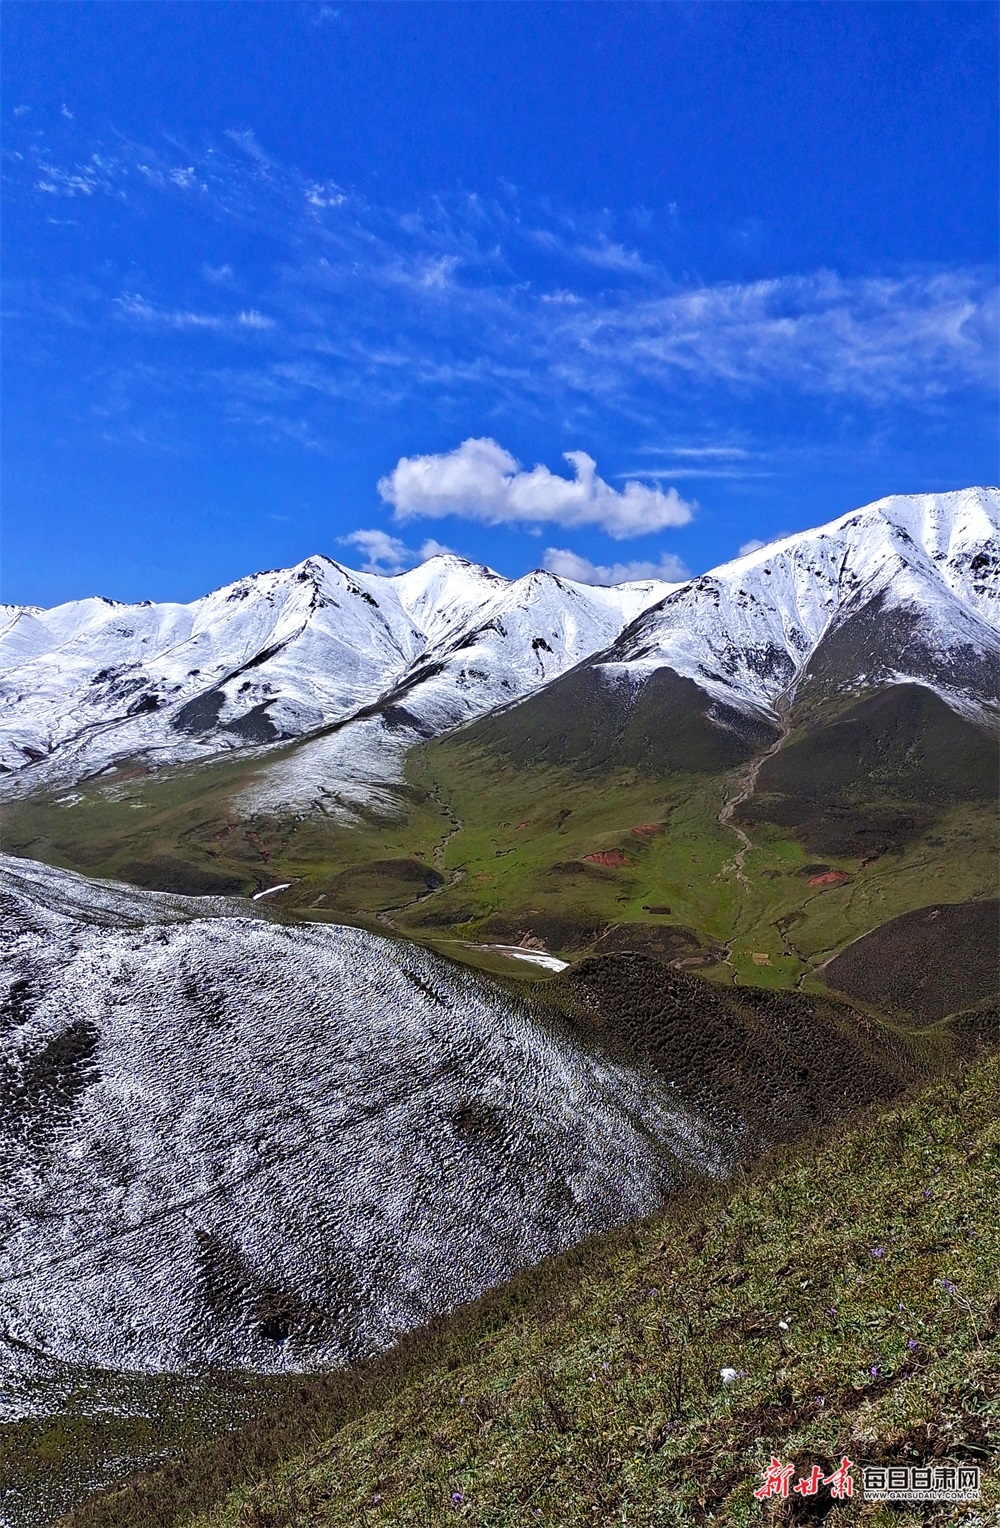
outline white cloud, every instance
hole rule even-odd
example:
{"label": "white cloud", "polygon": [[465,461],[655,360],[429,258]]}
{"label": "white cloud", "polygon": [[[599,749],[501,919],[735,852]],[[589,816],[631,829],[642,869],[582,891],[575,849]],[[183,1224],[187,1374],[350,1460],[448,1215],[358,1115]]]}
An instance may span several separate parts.
{"label": "white cloud", "polygon": [[305,188],[305,198],[309,206],[319,209],[342,207],[346,200],[346,196],[334,182],[309,182]]}
{"label": "white cloud", "polygon": [[395,574],[436,556],[453,554],[452,549],[432,538],[425,539],[417,552],[406,546],[402,540],[380,529],[374,528],[358,530],[339,538],[341,544],[356,546],[364,553],[366,559],[361,569],[367,572],[387,574]]}
{"label": "white cloud", "polygon": [[360,529],[338,539],[342,544],[355,546],[361,550],[366,560],[362,563],[362,570],[367,572],[395,574],[412,565],[415,555],[401,540],[380,529]]}
{"label": "white cloud", "polygon": [[401,458],[393,472],[380,480],[377,487],[383,500],[393,506],[396,520],[453,515],[491,525],[520,525],[532,527],[551,522],[568,528],[595,524],[617,540],[685,524],[691,519],[693,508],[671,488],[666,491],[631,480],[618,492],[596,474],[596,462],[582,450],[563,453],[575,472],[572,478],[562,477],[541,464],[526,472],[512,455],[491,438],[469,438],[451,452]]}
{"label": "white cloud", "polygon": [[675,583],[686,581],[691,575],[682,561],[674,554],[663,553],[657,562],[638,560],[605,566],[596,564],[568,549],[547,548],[542,565],[549,571],[562,577],[583,583],[606,586],[627,582],[654,579]]}

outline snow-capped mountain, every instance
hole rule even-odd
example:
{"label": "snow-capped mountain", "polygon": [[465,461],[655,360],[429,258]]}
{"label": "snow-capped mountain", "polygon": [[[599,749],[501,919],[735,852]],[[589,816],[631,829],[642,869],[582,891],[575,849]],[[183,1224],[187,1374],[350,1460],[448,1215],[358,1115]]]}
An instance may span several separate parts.
{"label": "snow-capped mountain", "polygon": [[129,756],[155,766],[321,732],[356,718],[361,734],[397,738],[403,732],[409,741],[448,729],[544,684],[612,640],[640,610],[669,592],[671,585],[648,581],[606,589],[578,585],[539,571],[514,582],[449,554],[396,577],[355,573],[324,557],[241,580],[191,604],[122,604],[92,598],[48,610],[4,607],[0,646],[0,762],[20,788],[71,782]]}
{"label": "snow-capped mountain", "polygon": [[812,674],[821,650],[849,627],[864,623],[843,683],[851,687],[913,679],[931,684],[954,709],[979,716],[1000,702],[1000,490],[976,488],[954,493],[888,497],[818,529],[777,540],[681,586],[642,614],[606,652],[594,656],[588,664],[612,682],[638,687],[654,673],[667,668],[689,679],[722,705],[766,713]]}
{"label": "snow-capped mountain", "polygon": [[[794,690],[797,698],[819,687],[857,689],[910,679],[931,686],[955,709],[976,720],[995,714],[1000,663],[1000,489],[974,488],[958,492],[886,498],[814,530],[786,537],[681,585],[643,582],[597,589],[537,571],[513,582],[449,554],[396,577],[355,573],[323,557],[240,581],[189,605],[120,605],[94,598],[48,610],[8,608],[0,635],[0,755],[7,794],[72,783],[127,757],[154,768],[252,746],[266,761],[235,805],[249,811],[307,810],[320,800],[330,812],[389,801],[412,744],[519,703],[578,667],[628,702],[656,674],[694,682],[716,715],[767,723]],[[267,747],[301,738],[295,749]]]}

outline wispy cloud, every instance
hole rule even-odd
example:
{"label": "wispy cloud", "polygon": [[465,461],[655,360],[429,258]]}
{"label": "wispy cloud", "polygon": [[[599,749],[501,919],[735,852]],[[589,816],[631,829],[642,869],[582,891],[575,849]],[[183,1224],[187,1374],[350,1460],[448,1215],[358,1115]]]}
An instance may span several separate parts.
{"label": "wispy cloud", "polygon": [[138,294],[124,294],[114,300],[114,307],[119,317],[148,325],[180,330],[207,330],[222,334],[244,331],[266,331],[275,328],[274,320],[255,309],[244,309],[228,314],[207,313],[181,309],[165,309],[157,306]]}
{"label": "wispy cloud", "polygon": [[527,471],[496,441],[487,437],[467,440],[450,452],[401,458],[392,472],[377,483],[383,501],[393,506],[395,519],[453,516],[491,525],[519,525],[534,528],[549,522],[565,527],[596,526],[615,539],[624,539],[689,523],[694,507],[680,498],[675,489],[664,490],[633,481],[617,491],[596,474],[596,462],[583,450],[562,453],[574,472],[568,479],[540,464]]}
{"label": "wispy cloud", "polygon": [[645,448],[643,454],[649,456],[660,456],[667,459],[690,459],[698,461],[731,460],[745,460],[752,454],[742,447],[731,445],[705,445],[701,446],[681,446]]}
{"label": "wispy cloud", "polygon": [[628,247],[599,230],[590,238],[579,238],[579,230],[573,229],[570,238],[561,231],[547,227],[537,227],[529,229],[526,237],[540,249],[564,262],[589,266],[618,275],[652,277],[657,273],[657,265],[646,261],[638,251]]}
{"label": "wispy cloud", "polygon": [[[185,371],[234,420],[262,401],[298,417],[325,398],[376,408],[432,398],[442,417],[467,418],[471,400],[479,417],[548,407],[566,421],[628,420],[635,445],[662,432],[665,419],[684,430],[715,399],[721,410],[798,396],[841,411],[935,408],[942,399],[996,388],[997,296],[992,272],[965,268],[850,277],[825,269],[761,281],[708,283],[676,279],[661,260],[635,248],[605,213],[582,214],[522,205],[509,187],[494,196],[452,195],[406,209],[376,204],[331,181],[322,183],[271,157],[248,131],[235,131],[200,152],[163,142],[155,150],[121,141],[70,161],[27,134],[20,170],[24,188],[39,199],[82,199],[91,217],[101,196],[145,219],[184,217],[213,231],[213,260],[178,273],[174,285],[131,271],[127,288],[115,271],[80,282],[71,301],[85,305],[95,327],[110,314],[150,345],[158,331],[244,344],[226,366],[223,390],[218,360]],[[753,465],[744,447],[693,441],[667,450],[663,476],[748,475]],[[203,300],[206,284],[239,293],[241,307],[226,312]],[[255,247],[256,261],[220,258],[228,236]],[[72,305],[65,293],[42,298],[53,321]]]}
{"label": "wispy cloud", "polygon": [[623,383],[626,375],[683,375],[696,386],[717,382],[744,390],[792,386],[807,392],[880,401],[894,397],[929,398],[967,385],[988,385],[993,379],[993,343],[997,328],[997,296],[986,275],[963,271],[893,277],[846,279],[826,270],[806,275],[740,284],[727,283],[666,294],[583,315],[572,324],[580,353]]}
{"label": "wispy cloud", "polygon": [[674,583],[686,581],[691,575],[682,560],[673,554],[663,553],[658,560],[636,560],[605,565],[599,565],[570,550],[549,547],[544,554],[543,565],[549,571],[568,579],[587,584],[606,586],[635,581],[658,580]]}
{"label": "wispy cloud", "polygon": [[107,157],[100,153],[94,153],[86,160],[71,167],[60,165],[39,154],[35,145],[29,161],[35,174],[34,189],[44,195],[72,198],[81,196],[92,197],[99,192],[125,200],[125,191],[119,172],[120,166],[116,159]]}

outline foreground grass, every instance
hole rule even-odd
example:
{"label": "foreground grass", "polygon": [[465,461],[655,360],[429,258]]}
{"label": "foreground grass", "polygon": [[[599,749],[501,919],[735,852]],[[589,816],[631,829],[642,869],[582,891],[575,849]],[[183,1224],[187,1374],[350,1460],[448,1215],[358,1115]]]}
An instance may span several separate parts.
{"label": "foreground grass", "polygon": [[[308,1384],[269,1424],[228,1438],[117,1495],[82,1507],[66,1521],[75,1528],[180,1524],[196,1528],[472,1523],[494,1528],[523,1524],[757,1523],[763,1514],[752,1494],[772,1453],[808,1472],[811,1463],[938,1460],[979,1462],[985,1470],[979,1509],[892,1509],[831,1501],[767,1507],[772,1522],[986,1523],[1000,1515],[1000,1214],[1000,1057],[994,1056],[818,1146],[790,1153],[726,1192],[677,1202],[662,1215],[555,1260],[412,1339],[396,1354],[333,1384],[327,1400]],[[737,1370],[735,1384],[721,1384],[722,1368]]]}

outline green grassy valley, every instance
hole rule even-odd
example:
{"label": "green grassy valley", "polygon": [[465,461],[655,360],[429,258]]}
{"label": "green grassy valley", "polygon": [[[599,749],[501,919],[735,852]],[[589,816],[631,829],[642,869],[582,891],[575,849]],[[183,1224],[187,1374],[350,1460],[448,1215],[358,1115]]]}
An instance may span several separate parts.
{"label": "green grassy valley", "polygon": [[588,951],[630,948],[683,961],[712,977],[788,989],[817,987],[825,964],[848,944],[890,920],[933,903],[962,903],[994,895],[998,844],[988,740],[951,716],[966,752],[949,750],[952,729],[939,702],[913,717],[903,705],[881,753],[877,741],[858,746],[864,716],[800,730],[764,765],[755,791],[726,824],[718,816],[745,776],[747,764],[713,772],[616,765],[597,771],[512,756],[482,724],[412,751],[392,810],[348,815],[319,808],[278,819],[238,812],[232,800],[269,766],[273,753],[157,772],[125,767],[86,782],[64,796],[12,802],[5,811],[4,847],[59,865],[159,889],[247,894],[281,882],[292,883],[268,907],[274,917],[327,919],[397,930],[467,962],[510,971],[515,963],[476,945],[533,942],[567,959]]}

